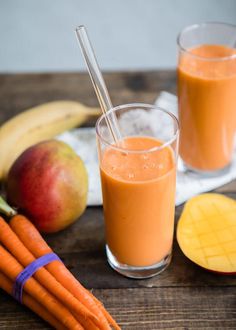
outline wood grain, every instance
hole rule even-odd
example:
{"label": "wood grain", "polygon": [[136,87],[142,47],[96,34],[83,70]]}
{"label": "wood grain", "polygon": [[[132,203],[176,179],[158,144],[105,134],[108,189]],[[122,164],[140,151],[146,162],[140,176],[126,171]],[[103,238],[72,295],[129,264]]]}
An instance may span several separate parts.
{"label": "wood grain", "polygon": [[[1,101],[0,122],[26,109],[42,103],[57,100],[67,99],[72,100],[76,100],[91,106],[97,106],[98,104],[93,88],[87,73],[68,73],[48,74],[12,74],[0,75],[0,103]],[[168,90],[175,93],[175,73],[172,71],[159,71],[157,72],[142,72],[108,73],[104,75],[107,83],[113,104],[118,105],[124,103],[139,102],[150,103],[154,102],[159,92],[163,90]]]}
{"label": "wood grain", "polygon": [[[108,266],[104,251],[104,230],[102,209],[98,207],[89,207],[79,221],[61,233],[46,236],[47,241],[79,280],[99,297],[124,329],[130,330],[141,329],[236,329],[236,277],[219,275],[205,271],[188,260],[180,250],[176,241],[174,241],[173,258],[171,265],[165,272],[151,279],[143,280],[134,280],[125,278],[119,275]],[[97,102],[87,73],[62,73],[58,74],[30,74],[0,75],[0,123],[26,109],[45,102],[62,99],[77,100],[91,106],[97,106]],[[114,105],[133,102],[142,102],[153,103],[160,91],[165,90],[175,92],[175,71],[159,71],[157,72],[134,72],[106,73],[105,77]],[[1,291],[0,296],[0,329],[49,329],[48,325],[43,322],[39,318]],[[236,199],[236,180],[216,190]],[[176,223],[181,213],[182,206],[178,206],[176,210]]]}
{"label": "wood grain", "polygon": [[[128,330],[179,329],[205,329],[223,330],[236,328],[236,307],[235,292],[231,287],[223,288],[199,287],[189,287],[185,288],[145,288],[113,289],[93,290],[94,294],[100,299],[105,302],[106,307],[119,323],[122,328]],[[45,323],[31,313],[24,307],[19,305],[3,294],[0,306],[0,329],[50,329]]]}

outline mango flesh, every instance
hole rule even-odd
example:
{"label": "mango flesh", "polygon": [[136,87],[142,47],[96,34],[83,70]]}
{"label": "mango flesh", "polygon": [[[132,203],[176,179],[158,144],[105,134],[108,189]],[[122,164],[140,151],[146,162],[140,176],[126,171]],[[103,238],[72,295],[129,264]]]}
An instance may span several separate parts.
{"label": "mango flesh", "polygon": [[12,166],[9,172],[7,182],[7,198],[11,205],[17,207],[18,211],[24,213],[36,226],[42,232],[56,232],[63,229],[72,223],[82,214],[86,207],[88,187],[88,176],[84,165],[82,161],[74,151],[65,143],[55,140],[48,140],[35,145],[29,148],[19,156]]}
{"label": "mango flesh", "polygon": [[183,211],[177,226],[177,240],[182,251],[190,260],[202,267],[212,271],[223,273],[236,273],[236,202],[232,199],[219,194],[208,193],[210,194],[203,194],[192,198],[186,203]]}

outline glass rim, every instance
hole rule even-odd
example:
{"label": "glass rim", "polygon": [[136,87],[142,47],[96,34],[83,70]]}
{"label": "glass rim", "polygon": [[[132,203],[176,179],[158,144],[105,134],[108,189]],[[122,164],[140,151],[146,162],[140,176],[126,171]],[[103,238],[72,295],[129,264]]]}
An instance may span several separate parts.
{"label": "glass rim", "polygon": [[[178,139],[179,135],[180,128],[179,127],[179,122],[177,118],[173,113],[158,106],[153,105],[144,103],[127,103],[129,104],[124,104],[117,106],[114,107],[108,110],[106,113],[101,115],[97,120],[95,127],[97,137],[106,145],[110,147],[123,153],[133,153],[138,154],[149,153],[164,149],[174,142],[174,141]],[[155,109],[158,111],[163,112],[169,116],[170,117],[171,117],[176,126],[176,128],[175,132],[171,138],[167,141],[159,146],[151,147],[153,148],[143,149],[137,149],[139,150],[123,148],[119,146],[114,145],[114,142],[110,142],[103,138],[99,130],[99,126],[102,120],[104,119],[112,113],[126,108],[128,109],[133,107],[138,108]],[[138,136],[140,135],[136,135],[134,136]]]}
{"label": "glass rim", "polygon": [[192,57],[207,61],[222,61],[231,60],[236,58],[236,54],[228,55],[230,56],[218,57],[206,57],[192,53],[191,50],[190,50],[183,46],[181,42],[181,38],[183,34],[197,28],[206,26],[215,25],[219,25],[231,27],[235,29],[236,32],[236,25],[229,23],[220,22],[216,22],[212,21],[214,22],[207,22],[195,24],[190,25],[186,27],[181,30],[177,37],[177,44],[180,50],[192,56]]}

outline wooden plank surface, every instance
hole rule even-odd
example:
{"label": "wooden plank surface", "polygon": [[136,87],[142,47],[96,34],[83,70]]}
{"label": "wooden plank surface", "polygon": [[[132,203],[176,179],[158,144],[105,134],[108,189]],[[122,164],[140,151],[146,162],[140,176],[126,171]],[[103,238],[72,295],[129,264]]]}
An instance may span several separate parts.
{"label": "wooden plank surface", "polygon": [[[214,289],[205,287],[185,288],[178,287],[174,290],[171,288],[162,288],[146,289],[134,288],[124,289],[94,290],[94,294],[101,300],[106,302],[107,307],[111,313],[121,325],[122,329],[129,330],[177,329],[215,329],[213,330],[235,329],[236,308],[235,295],[231,287]],[[50,329],[45,323],[41,321],[34,315],[24,307],[19,305],[11,299],[1,298],[0,313],[0,329]]]}
{"label": "wooden plank surface", "polygon": [[[75,275],[87,287],[94,290],[94,292],[104,303],[124,329],[236,329],[236,277],[218,275],[207,272],[190,262],[181,252],[175,239],[174,246],[173,259],[169,268],[160,275],[148,280],[135,280],[127,279],[117,274],[107,265],[104,250],[104,234],[102,209],[98,207],[89,207],[79,221],[61,233],[46,236],[47,240]],[[79,101],[92,106],[97,106],[97,101],[87,75],[82,73],[62,73],[58,74],[34,74],[0,75],[0,122],[25,109],[44,102],[61,99],[70,99]],[[160,72],[139,72],[107,73],[105,77],[114,104],[137,102],[153,103],[160,91],[165,90],[175,93],[175,73],[170,70]],[[9,297],[1,291],[0,296],[0,329],[48,329],[49,327],[24,307],[19,305]],[[234,181],[216,190],[236,199],[236,182]],[[182,205],[176,209],[176,222],[181,212]]]}

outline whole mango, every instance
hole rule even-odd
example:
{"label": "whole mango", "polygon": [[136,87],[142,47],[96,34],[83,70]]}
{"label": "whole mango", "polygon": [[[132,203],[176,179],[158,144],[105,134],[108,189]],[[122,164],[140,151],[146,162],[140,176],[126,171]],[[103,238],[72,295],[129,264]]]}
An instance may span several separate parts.
{"label": "whole mango", "polygon": [[29,218],[41,232],[49,233],[59,231],[65,228],[79,218],[84,211],[86,207],[88,188],[88,176],[83,162],[70,146],[63,142],[55,140],[49,140],[37,144],[25,150],[16,160],[13,164],[9,172],[6,186],[7,198],[11,205],[16,207],[19,211],[28,216]]}

